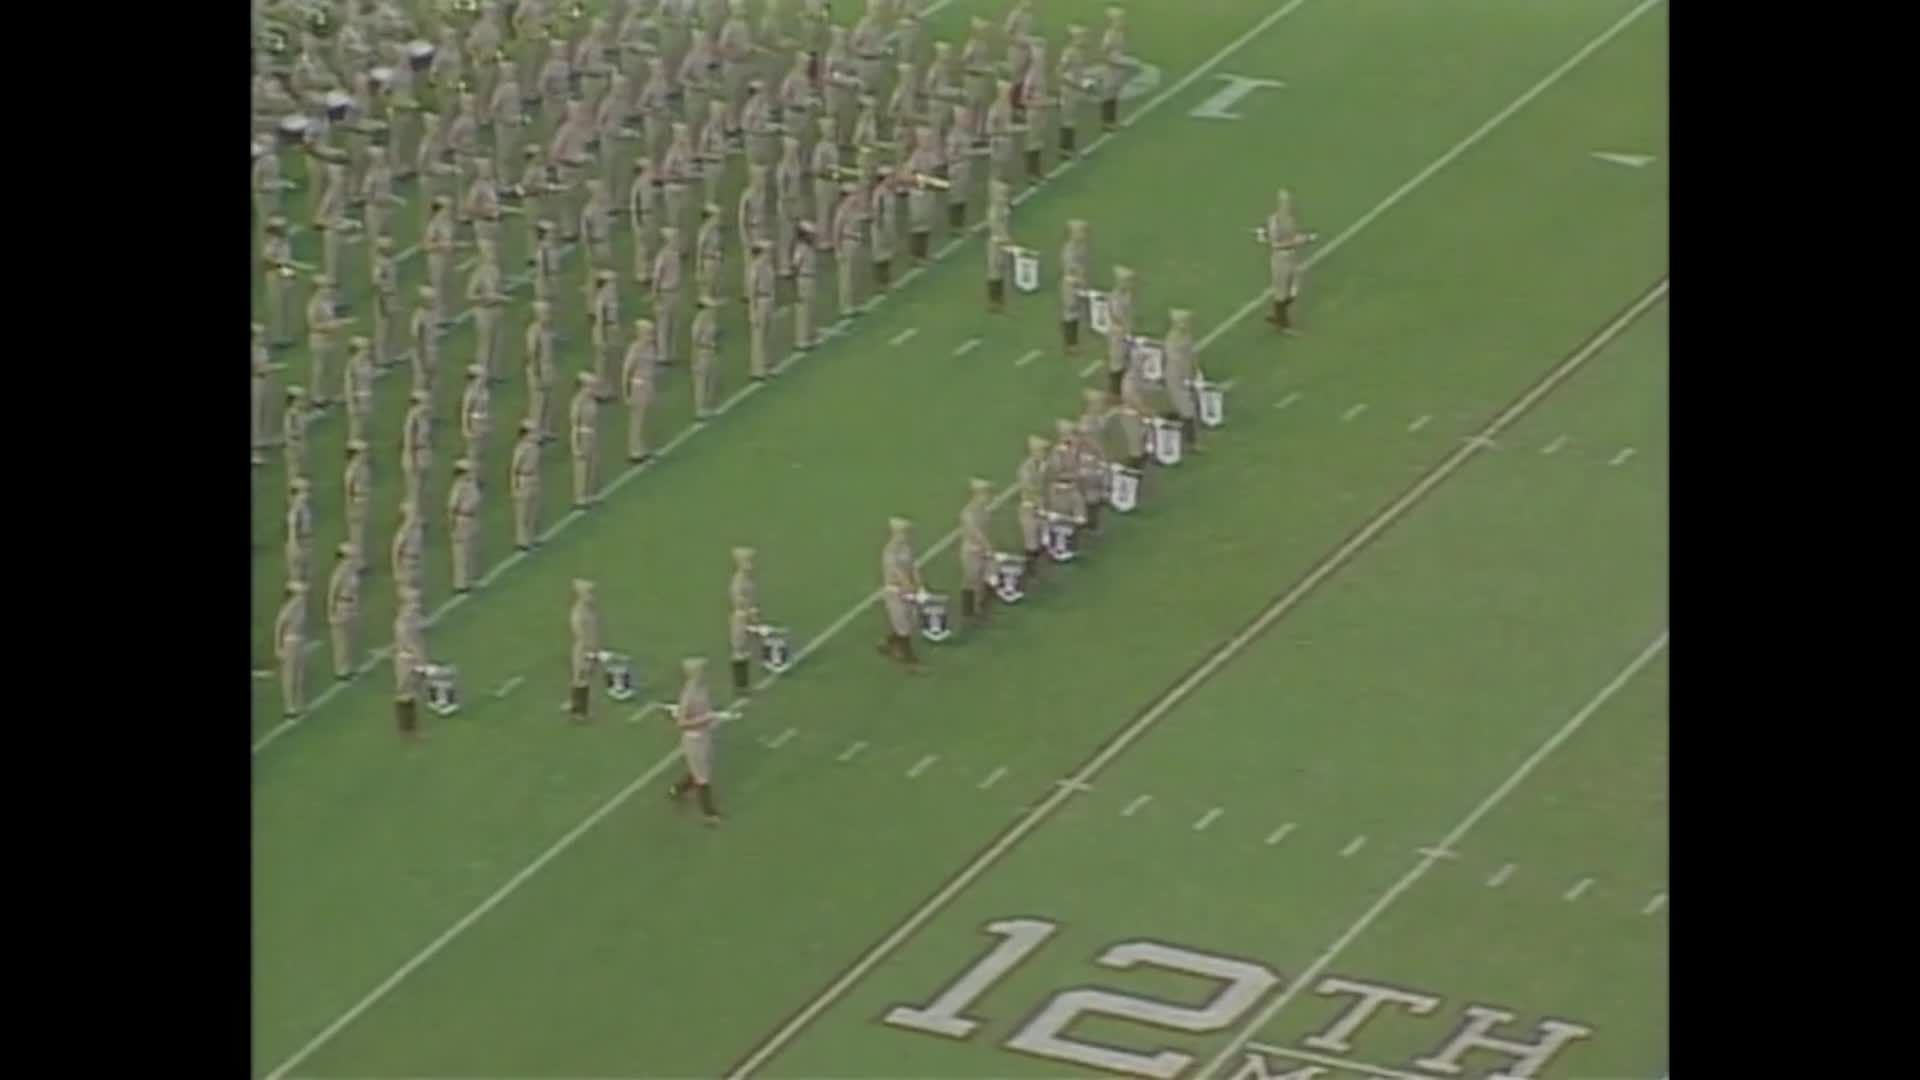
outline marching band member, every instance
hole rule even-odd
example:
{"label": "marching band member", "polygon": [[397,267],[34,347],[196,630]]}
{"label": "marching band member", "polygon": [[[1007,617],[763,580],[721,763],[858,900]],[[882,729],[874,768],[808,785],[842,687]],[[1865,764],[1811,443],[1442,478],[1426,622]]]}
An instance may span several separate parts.
{"label": "marching band member", "polygon": [[1122,378],[1131,365],[1132,337],[1134,322],[1134,272],[1130,267],[1120,266],[1114,268],[1114,286],[1108,295],[1108,315],[1110,326],[1107,334],[1108,350],[1108,386],[1110,394],[1118,395]]}
{"label": "marching band member", "polygon": [[628,460],[636,465],[649,457],[645,436],[646,415],[654,394],[654,373],[657,361],[657,340],[652,321],[642,318],[634,320],[635,339],[628,348],[622,369],[622,394],[628,408]]}
{"label": "marching band member", "polygon": [[992,483],[986,479],[974,478],[970,480],[971,497],[960,515],[962,584],[962,616],[969,619],[986,616],[992,594],[987,584],[987,571],[993,552],[989,529]]}
{"label": "marching band member", "polygon": [[356,550],[351,543],[343,542],[336,547],[336,565],[330,576],[326,601],[335,678],[343,682],[352,679],[358,658],[355,649],[355,632],[359,621],[361,600],[361,576]]}
{"label": "marching band member", "polygon": [[704,678],[705,659],[688,657],[683,663],[684,684],[672,713],[679,736],[682,754],[687,770],[683,777],[672,785],[668,793],[670,800],[677,802],[690,791],[696,794],[706,825],[718,825],[721,817],[714,805],[711,782],[712,756],[712,729],[716,720]]}
{"label": "marching band member", "polygon": [[730,609],[729,635],[731,671],[735,695],[743,696],[749,693],[749,672],[752,643],[752,626],[759,621],[754,565],[755,551],[749,547],[735,547],[732,552],[735,568],[729,587]]}
{"label": "marching band member", "polygon": [[1163,345],[1165,358],[1164,382],[1171,409],[1168,418],[1180,420],[1185,445],[1198,452],[1196,398],[1193,382],[1199,374],[1195,359],[1195,349],[1191,325],[1191,311],[1176,308],[1170,314],[1170,326]]}
{"label": "marching band member", "polygon": [[599,491],[598,414],[599,381],[594,373],[582,371],[576,377],[578,388],[569,405],[570,446],[573,477],[573,502],[576,509],[585,510],[597,504]]}
{"label": "marching band member", "polygon": [[[454,463],[455,478],[448,497],[449,534],[452,550],[452,584],[455,594],[468,593],[474,584],[478,560],[478,541],[480,529],[481,489],[471,461],[463,457]],[[476,385],[485,386],[483,379]]]}
{"label": "marching band member", "polygon": [[304,709],[305,662],[305,626],[307,618],[307,586],[303,581],[295,580],[287,583],[287,596],[276,616],[273,633],[274,653],[280,668],[284,718],[290,721],[298,721]]}
{"label": "marching band member", "polygon": [[601,618],[593,581],[576,578],[572,583],[574,601],[569,612],[569,625],[571,637],[570,676],[570,694],[566,709],[576,723],[588,722],[591,683],[601,649]]}
{"label": "marching band member", "polygon": [[540,446],[538,423],[529,417],[520,424],[520,436],[513,450],[510,463],[510,494],[512,498],[516,551],[529,552],[537,542],[541,476]]}
{"label": "marching band member", "polygon": [[1278,191],[1275,211],[1267,218],[1262,237],[1269,247],[1273,309],[1268,321],[1283,333],[1295,334],[1290,317],[1290,309],[1298,293],[1304,266],[1298,253],[1314,236],[1300,229],[1295,221],[1290,194],[1285,188]]}
{"label": "marching band member", "polygon": [[912,638],[915,627],[915,600],[924,590],[910,542],[910,521],[896,516],[889,521],[890,537],[881,554],[882,598],[888,624],[889,635],[875,647],[883,655],[892,656],[916,674],[923,670],[915,653]]}
{"label": "marching band member", "polygon": [[1026,578],[1033,581],[1042,561],[1043,534],[1041,512],[1046,507],[1049,483],[1047,468],[1048,441],[1043,437],[1031,434],[1027,441],[1028,453],[1018,467],[1016,479],[1020,495],[1018,518],[1022,534]]}

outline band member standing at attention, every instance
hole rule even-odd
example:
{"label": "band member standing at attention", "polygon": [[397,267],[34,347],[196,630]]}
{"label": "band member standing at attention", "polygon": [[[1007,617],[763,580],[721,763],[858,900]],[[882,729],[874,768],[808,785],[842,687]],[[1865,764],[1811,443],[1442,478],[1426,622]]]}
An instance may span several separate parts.
{"label": "band member standing at attention", "polygon": [[687,658],[683,663],[684,684],[672,711],[687,771],[668,791],[669,800],[677,802],[690,791],[696,794],[706,825],[719,825],[720,816],[714,804],[712,789],[713,728],[716,721],[704,676],[705,660],[700,658]]}

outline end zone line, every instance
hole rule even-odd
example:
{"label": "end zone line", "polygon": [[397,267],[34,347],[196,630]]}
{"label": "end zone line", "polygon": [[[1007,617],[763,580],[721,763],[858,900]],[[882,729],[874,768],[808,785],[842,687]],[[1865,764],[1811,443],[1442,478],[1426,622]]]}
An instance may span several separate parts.
{"label": "end zone line", "polygon": [[[1486,797],[1463,817],[1437,846],[1443,849],[1455,848],[1468,832],[1512,793],[1529,775],[1632,679],[1667,648],[1670,632],[1664,629],[1569,720],[1538,747]],[[1308,985],[1312,983],[1364,931],[1439,860],[1428,854],[1376,899],[1359,918],[1276,995],[1212,1060],[1198,1075],[1211,1076]]]}

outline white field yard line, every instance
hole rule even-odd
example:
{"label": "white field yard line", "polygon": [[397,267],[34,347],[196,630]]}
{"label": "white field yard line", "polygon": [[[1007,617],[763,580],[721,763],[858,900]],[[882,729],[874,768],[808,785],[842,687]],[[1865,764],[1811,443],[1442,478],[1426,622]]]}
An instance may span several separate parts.
{"label": "white field yard line", "polygon": [[[1125,129],[1223,62],[1234,51],[1303,4],[1306,0],[1291,0],[1186,76],[1135,110],[1121,125]],[[294,722],[284,720],[254,742],[251,753],[256,755],[297,726]],[[664,448],[642,464],[626,469],[602,491],[603,499],[666,453]],[[310,701],[305,714],[309,718],[350,684],[335,681]],[[963,245],[966,238],[985,230],[985,222],[977,222],[952,239],[934,257],[939,262]],[[424,625],[430,629],[439,619],[466,600],[469,594],[460,594],[427,615]],[[522,560],[524,553],[516,551],[482,578],[482,585],[490,584],[501,572]],[[1078,164],[1118,133],[1108,131],[1088,145],[1082,155],[1065,163],[1066,167]],[[375,650],[360,671],[371,671],[391,653],[391,642]],[[741,399],[765,384],[751,383],[719,406],[718,412],[724,413]],[[531,281],[531,275],[524,273],[508,278],[503,284],[509,294]],[[678,446],[703,427],[690,424],[668,446]],[[1041,189],[1032,186],[1015,195],[1011,201],[1016,207]],[[807,354],[795,350],[775,368],[777,373]],[[541,539],[546,540],[576,519],[570,516]],[[455,316],[455,325],[472,319],[471,307]],[[395,357],[395,363],[405,362],[411,355],[411,349]],[[894,293],[888,292],[872,298],[875,305]],[[563,258],[575,245],[563,245],[559,253]],[[844,318],[834,326],[845,326]]]}
{"label": "white field yard line", "polygon": [[[1070,778],[1079,784],[1087,782],[1342,566],[1477,453],[1478,445],[1466,442],[1425,475],[1418,482],[1370,520],[1241,631],[1220,646],[1197,668],[1134,720]],[[830,985],[760,1044],[728,1076],[737,1080],[766,1064],[778,1051],[1018,844],[1071,796],[1072,790],[1061,786],[1029,811]],[[1517,419],[1633,323],[1640,314],[1667,295],[1668,283],[1665,277],[1623,313],[1490,422],[1483,433],[1490,437]],[[1457,846],[1458,833],[1441,842],[1442,849]],[[1311,980],[1304,976],[1290,985],[1296,988]]]}
{"label": "white field yard line", "polygon": [[[665,755],[502,885],[267,1075],[266,1080],[285,1080],[286,1075],[393,990],[404,979],[439,952],[625,802],[673,764],[679,755],[677,749]],[[1179,90],[1193,83],[1262,31],[1299,7],[1305,0],[1292,0],[1224,48],[1174,86]],[[881,590],[873,591],[795,653],[789,671],[852,622],[881,597]],[[925,566],[956,542],[960,534],[954,529],[921,555],[917,565]],[[997,509],[1017,492],[1017,485],[1010,485],[993,498],[989,509]],[[1170,88],[1133,114],[1134,121],[1171,96]],[[284,723],[255,744],[254,754],[291,726]],[[464,593],[428,616],[428,625],[465,597]],[[1231,324],[1223,324],[1195,346],[1201,351]],[[309,713],[340,688],[338,683],[309,705]],[[768,672],[754,686],[758,692],[780,676]],[[1231,318],[1236,322],[1259,305],[1259,298]],[[379,649],[369,668],[392,649],[390,644]],[[657,702],[643,708],[635,718],[663,707]],[[1089,146],[1089,151],[1113,136],[1109,132]],[[1057,795],[1072,795],[1072,788],[1057,788]],[[1037,190],[1029,188],[1016,201]],[[1005,773],[999,769],[992,780]],[[614,480],[615,487],[626,477]]]}
{"label": "white field yard line", "polygon": [[[1667,648],[1670,632],[1665,629],[1566,723],[1532,753],[1482,801],[1470,811],[1437,846],[1446,850],[1457,846],[1467,833],[1526,779],[1536,767],[1579,730],[1581,726],[1648,664]],[[1270,1001],[1199,1074],[1203,1077],[1213,1075],[1306,986],[1311,984],[1369,926],[1439,860],[1428,854],[1383,894],[1313,962],[1288,983],[1286,989]]]}

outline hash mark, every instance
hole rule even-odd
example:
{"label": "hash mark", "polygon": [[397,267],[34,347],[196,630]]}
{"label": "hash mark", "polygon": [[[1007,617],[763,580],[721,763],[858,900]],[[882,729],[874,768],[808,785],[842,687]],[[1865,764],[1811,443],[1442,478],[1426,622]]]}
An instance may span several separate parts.
{"label": "hash mark", "polygon": [[1121,813],[1122,817],[1131,817],[1151,799],[1151,795],[1140,795],[1128,803]]}
{"label": "hash mark", "polygon": [[1095,358],[1080,370],[1079,375],[1084,378],[1095,373],[1099,368],[1103,362],[1100,358]]}
{"label": "hash mark", "polygon": [[1566,445],[1569,440],[1564,434],[1557,437],[1544,447],[1541,451],[1542,455],[1552,455],[1556,453]]}
{"label": "hash mark", "polygon": [[1653,915],[1664,907],[1669,895],[1664,891],[1655,895],[1643,908],[1643,915]]}
{"label": "hash mark", "polygon": [[1285,409],[1297,401],[1301,395],[1297,392],[1291,392],[1274,404],[1274,408],[1279,409]]}
{"label": "hash mark", "polygon": [[1574,901],[1584,894],[1593,883],[1593,879],[1589,877],[1582,879],[1571,887],[1564,895],[1564,899],[1568,901]]}
{"label": "hash mark", "polygon": [[1296,823],[1289,822],[1281,826],[1266,838],[1265,844],[1270,845],[1277,844],[1296,828]]}
{"label": "hash mark", "polygon": [[894,346],[899,346],[904,344],[915,336],[918,332],[917,327],[911,327],[896,335],[890,340],[890,344]]}
{"label": "hash mark", "polygon": [[1342,857],[1350,857],[1360,851],[1366,843],[1366,838],[1363,834],[1355,837],[1340,853]]}
{"label": "hash mark", "polygon": [[1056,786],[1064,788],[1070,791],[1089,792],[1094,790],[1093,786],[1071,778],[1066,778],[1055,782]]}
{"label": "hash mark", "polygon": [[790,727],[766,744],[769,749],[777,749],[782,746],[797,734],[797,729]]}
{"label": "hash mark", "polygon": [[1194,831],[1200,831],[1205,829],[1215,820],[1225,812],[1219,807],[1214,807],[1201,817],[1192,827]]}
{"label": "hash mark", "polygon": [[924,757],[911,768],[905,775],[909,778],[916,778],[939,759],[939,755],[930,755]]}
{"label": "hash mark", "polygon": [[1366,403],[1358,403],[1346,411],[1342,417],[1343,422],[1349,422],[1355,419],[1363,413],[1368,407]]}
{"label": "hash mark", "polygon": [[977,786],[981,791],[991,787],[1007,774],[1007,770],[1004,766],[997,768],[984,780]]}
{"label": "hash mark", "polygon": [[1621,450],[1609,463],[1612,466],[1618,466],[1623,464],[1635,454],[1636,450],[1630,446]]}
{"label": "hash mark", "polygon": [[963,343],[954,350],[953,356],[964,356],[980,346],[983,339],[977,337],[969,340]]}
{"label": "hash mark", "polygon": [[1015,367],[1022,367],[1043,356],[1042,350],[1034,349],[1023,355],[1020,359],[1016,361]]}
{"label": "hash mark", "polygon": [[865,741],[856,741],[840,754],[836,760],[842,764],[850,761],[868,747],[869,743]]}
{"label": "hash mark", "polygon": [[1495,872],[1486,882],[1488,887],[1498,887],[1503,884],[1509,879],[1516,868],[1514,864],[1508,863]]}
{"label": "hash mark", "polygon": [[1423,428],[1430,422],[1432,418],[1431,414],[1424,414],[1411,422],[1407,430],[1410,433],[1417,432]]}
{"label": "hash mark", "polygon": [[514,676],[505,682],[492,693],[496,699],[503,698],[512,692],[524,682],[524,676]]}

